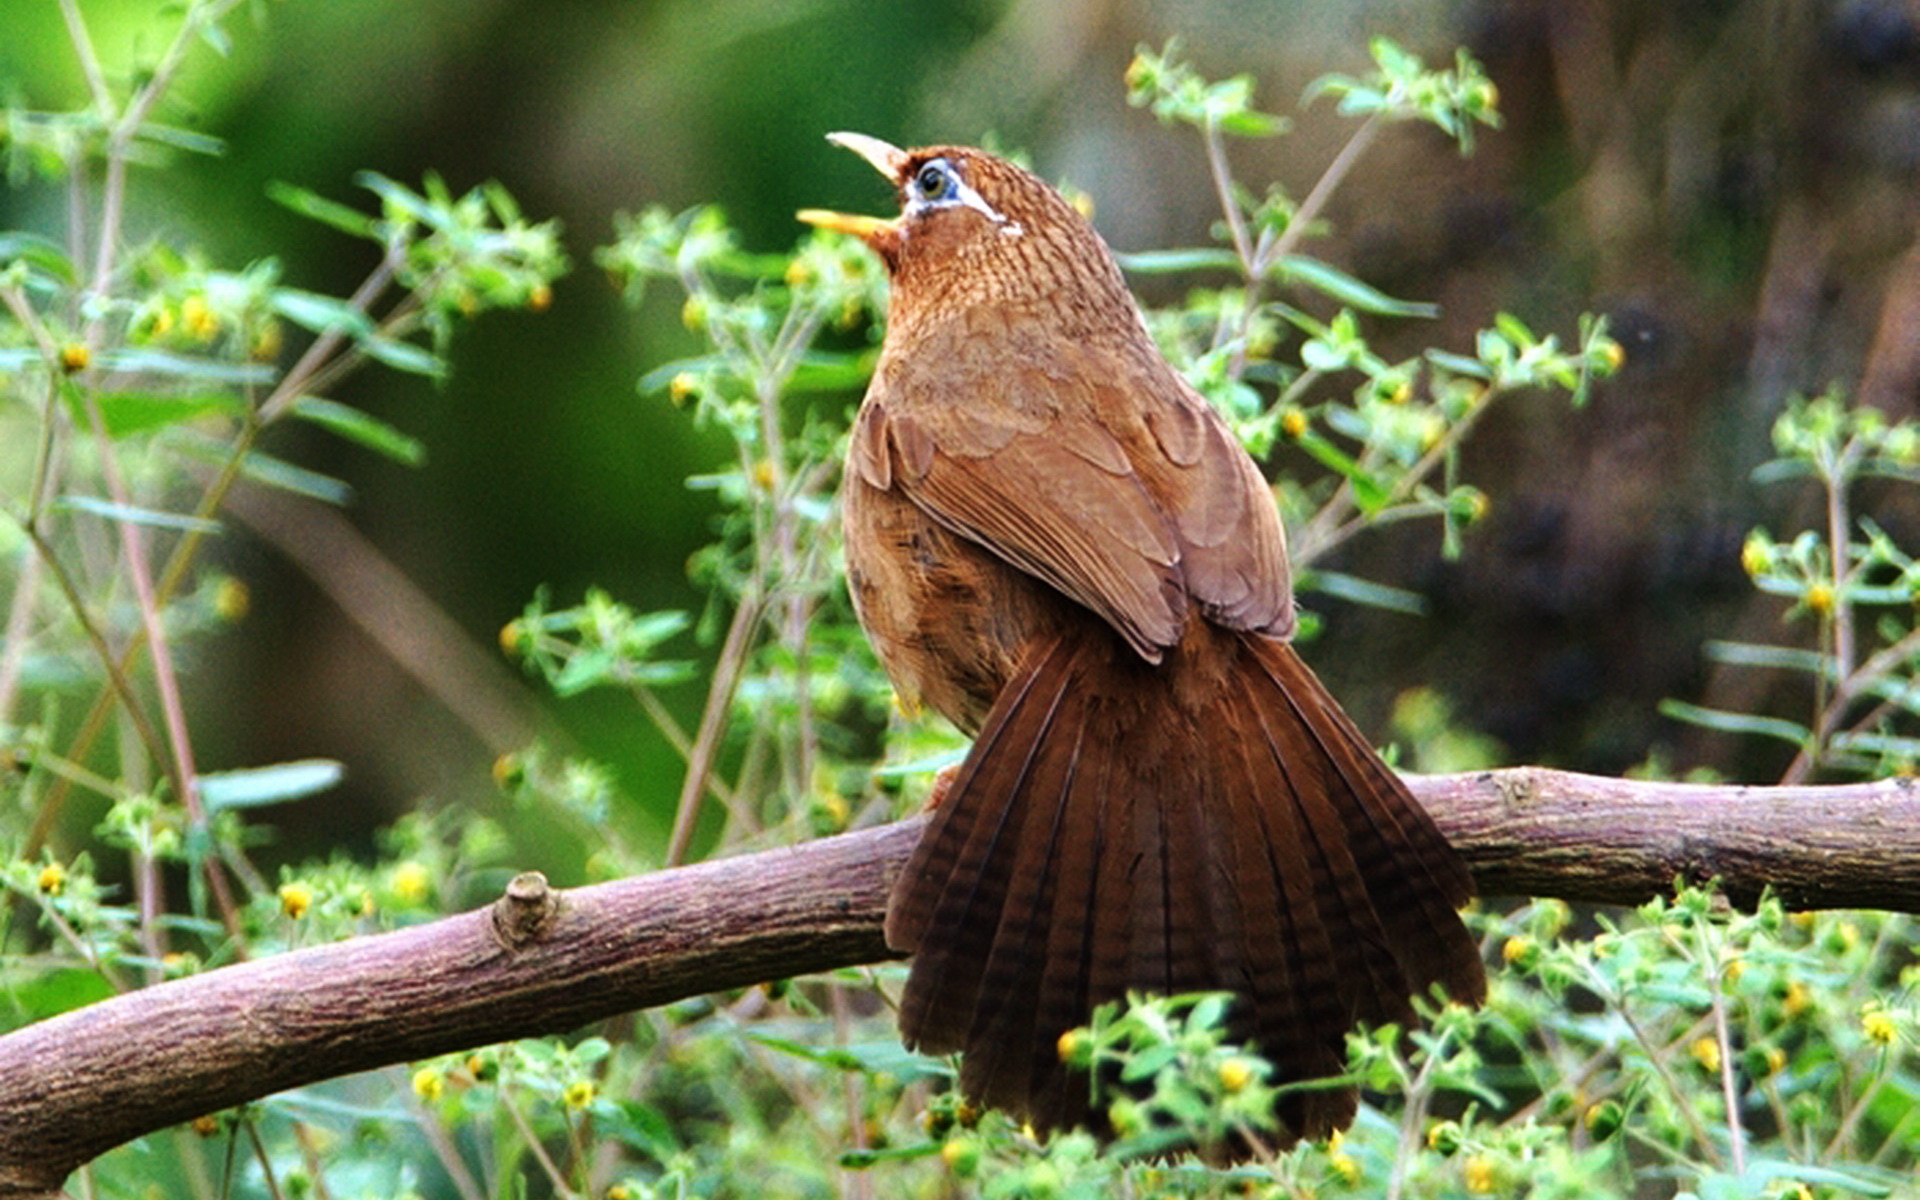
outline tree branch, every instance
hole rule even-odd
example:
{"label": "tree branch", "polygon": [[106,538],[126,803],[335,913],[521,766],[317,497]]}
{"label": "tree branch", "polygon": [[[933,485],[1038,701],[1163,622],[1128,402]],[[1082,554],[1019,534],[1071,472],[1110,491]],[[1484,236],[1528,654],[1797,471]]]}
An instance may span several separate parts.
{"label": "tree branch", "polygon": [[[888,886],[919,835],[918,819],[807,843],[559,893],[535,873],[518,877],[495,905],[425,925],[252,961],[119,996],[0,1036],[0,1198],[54,1196],[71,1170],[117,1144],[196,1116],[318,1080],[504,1040],[570,1030],[600,1018],[689,996],[892,957],[880,933]],[[1865,907],[1920,912],[1920,788],[1905,778],[1854,786],[1770,788],[1649,783],[1524,769],[1410,779],[1415,792],[1468,861],[1483,892],[1630,905],[1666,892],[1674,879],[1719,876],[1733,901],[1750,904],[1769,885],[1795,907]]]}

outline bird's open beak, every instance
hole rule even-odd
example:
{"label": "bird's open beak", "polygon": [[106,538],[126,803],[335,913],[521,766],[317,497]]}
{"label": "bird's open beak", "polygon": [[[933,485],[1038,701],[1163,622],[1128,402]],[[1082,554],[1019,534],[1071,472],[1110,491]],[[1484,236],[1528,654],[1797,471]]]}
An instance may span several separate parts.
{"label": "bird's open beak", "polygon": [[[880,243],[898,234],[899,218],[889,219],[817,209],[803,209],[796,213],[797,219],[805,223],[851,235],[877,247]],[[835,132],[827,135],[828,142],[857,153],[892,183],[898,184],[908,162],[907,152],[880,139],[854,132]]]}

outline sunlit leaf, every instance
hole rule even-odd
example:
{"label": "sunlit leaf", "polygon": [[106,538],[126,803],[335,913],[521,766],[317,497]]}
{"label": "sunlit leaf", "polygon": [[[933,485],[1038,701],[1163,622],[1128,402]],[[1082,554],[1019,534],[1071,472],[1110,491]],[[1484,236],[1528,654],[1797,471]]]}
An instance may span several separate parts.
{"label": "sunlit leaf", "polygon": [[260,807],[302,798],[335,787],[344,777],[344,766],[335,760],[307,759],[261,767],[202,774],[195,779],[202,798],[209,808],[220,809]]}
{"label": "sunlit leaf", "polygon": [[407,466],[418,466],[425,461],[426,451],[424,443],[374,416],[338,402],[315,396],[301,396],[292,404],[291,411],[294,415]]}

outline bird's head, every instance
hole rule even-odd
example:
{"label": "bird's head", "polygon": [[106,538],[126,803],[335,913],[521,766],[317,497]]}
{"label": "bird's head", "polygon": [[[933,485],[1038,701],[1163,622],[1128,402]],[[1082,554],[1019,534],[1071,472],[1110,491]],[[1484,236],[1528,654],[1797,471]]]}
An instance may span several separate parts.
{"label": "bird's head", "polygon": [[902,211],[892,219],[808,209],[797,214],[801,221],[861,238],[882,257],[894,282],[896,319],[903,300],[911,304],[942,298],[946,310],[985,301],[1018,306],[1043,305],[1086,318],[1104,309],[1130,325],[1138,320],[1112,254],[1085,219],[1053,188],[1028,171],[984,151],[965,146],[935,146],[904,150],[872,136],[846,132],[829,134],[828,141],[857,153],[896,186]]}

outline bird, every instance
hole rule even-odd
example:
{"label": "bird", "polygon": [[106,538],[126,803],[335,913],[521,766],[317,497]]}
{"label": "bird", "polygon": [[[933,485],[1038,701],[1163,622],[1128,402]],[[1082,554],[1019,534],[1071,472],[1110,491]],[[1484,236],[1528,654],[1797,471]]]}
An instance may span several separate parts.
{"label": "bird", "polygon": [[[1270,485],[1221,417],[1160,353],[1111,251],[1086,218],[1046,181],[1003,158],[961,144],[902,149],[871,135],[841,132],[827,140],[862,157],[895,187],[901,209],[892,219],[807,208],[798,219],[860,239],[884,262],[890,285],[883,345],[850,433],[840,493],[848,587],[858,617],[905,708],[932,708],[974,739],[890,892],[883,930],[889,947],[912,958],[897,1017],[905,1044],[928,1054],[960,1053],[961,1093],[1046,1130],[1107,1127],[1096,1079],[1063,1061],[1062,1036],[1127,994],[1232,993],[1227,1032],[1270,1060],[1282,1083],[1339,1077],[1355,1023],[1415,1022],[1414,996],[1481,1004],[1486,986],[1481,956],[1458,911],[1474,893],[1464,861],[1290,645],[1297,617],[1282,523]],[[1323,1138],[1352,1123],[1358,1094],[1349,1084],[1280,1091],[1274,1147]]]}

